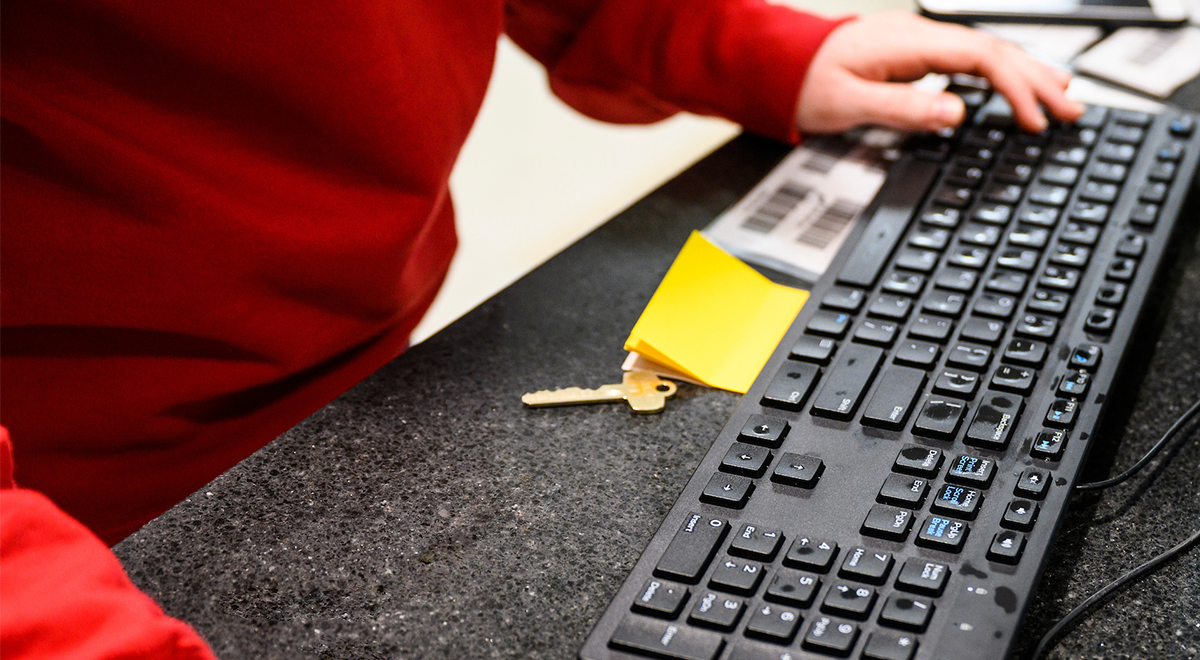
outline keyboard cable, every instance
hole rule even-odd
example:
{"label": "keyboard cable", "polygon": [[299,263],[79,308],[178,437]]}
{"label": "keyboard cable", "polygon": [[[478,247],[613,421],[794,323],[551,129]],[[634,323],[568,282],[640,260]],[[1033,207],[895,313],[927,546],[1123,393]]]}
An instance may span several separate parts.
{"label": "keyboard cable", "polygon": [[[1106,599],[1112,593],[1153,570],[1162,564],[1185,551],[1200,540],[1200,528],[1182,542],[1123,575],[1089,597],[1069,612],[1044,634],[1028,660],[1038,660],[1062,631],[1071,625],[1087,610]],[[1200,401],[1197,401],[1179,418],[1154,446],[1133,467],[1116,477],[1103,481],[1077,485],[1076,490],[1100,490],[1120,483],[1131,477],[1143,467],[1191,421],[1200,413]]]}

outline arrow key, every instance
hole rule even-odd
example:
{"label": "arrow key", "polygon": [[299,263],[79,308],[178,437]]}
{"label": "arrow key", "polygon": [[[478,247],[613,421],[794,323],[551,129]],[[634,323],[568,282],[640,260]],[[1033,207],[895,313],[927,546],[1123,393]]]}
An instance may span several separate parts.
{"label": "arrow key", "polygon": [[1029,531],[1033,526],[1039,511],[1039,504],[1030,500],[1022,499],[1014,499],[1009,504],[1006,510],[1001,523],[1004,527],[1022,531]]}
{"label": "arrow key", "polygon": [[1010,564],[1018,563],[1025,544],[1025,535],[1017,532],[1005,530],[995,535],[987,553],[988,558],[994,561]]}
{"label": "arrow key", "polygon": [[722,506],[739,509],[745,506],[754,488],[753,480],[745,477],[720,473],[716,473],[709,480],[700,497],[701,501]]}

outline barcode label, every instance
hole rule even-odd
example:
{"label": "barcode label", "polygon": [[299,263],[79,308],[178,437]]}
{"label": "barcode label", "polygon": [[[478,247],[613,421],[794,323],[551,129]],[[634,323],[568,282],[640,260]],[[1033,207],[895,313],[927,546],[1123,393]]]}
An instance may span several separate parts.
{"label": "barcode label", "polygon": [[846,227],[862,210],[861,206],[845,200],[839,200],[826,208],[815,222],[797,237],[797,241],[819,249],[824,249],[830,245]]}
{"label": "barcode label", "polygon": [[839,161],[837,157],[825,153],[815,152],[801,165],[804,170],[815,172],[823,175],[828,174]]}
{"label": "barcode label", "polygon": [[778,226],[789,213],[800,205],[812,192],[812,188],[804,185],[793,183],[785,183],[770,196],[767,201],[752,213],[741,225],[746,229],[763,233],[768,233]]}

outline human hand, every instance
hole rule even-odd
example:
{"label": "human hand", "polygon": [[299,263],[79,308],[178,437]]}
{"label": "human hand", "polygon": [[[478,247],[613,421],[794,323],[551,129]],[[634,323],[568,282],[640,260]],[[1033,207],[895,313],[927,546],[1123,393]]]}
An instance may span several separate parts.
{"label": "human hand", "polygon": [[1019,127],[1036,133],[1047,127],[1047,119],[1039,104],[1058,120],[1071,121],[1082,115],[1083,106],[1064,95],[1071,76],[1038,61],[1014,45],[980,31],[956,25],[934,22],[901,9],[855,19],[836,28],[819,48],[813,60],[800,93],[796,124],[802,133],[838,132],[866,124],[916,131],[932,131],[961,124],[966,112],[962,100],[952,93],[917,90],[907,83],[930,73],[965,73],[983,77],[1008,99]]}

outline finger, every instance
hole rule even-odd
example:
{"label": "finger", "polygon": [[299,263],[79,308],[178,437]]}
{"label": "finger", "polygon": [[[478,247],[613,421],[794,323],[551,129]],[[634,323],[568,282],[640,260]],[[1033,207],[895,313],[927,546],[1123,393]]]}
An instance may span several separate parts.
{"label": "finger", "polygon": [[856,80],[846,91],[838,106],[842,113],[859,124],[870,124],[908,131],[919,131],[932,132],[940,129],[959,125],[965,117],[965,106],[960,98],[950,93],[933,93],[917,89],[905,83],[884,83]]}

